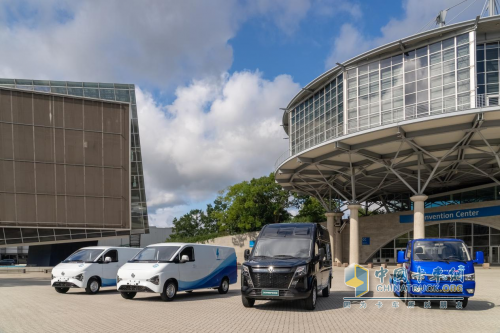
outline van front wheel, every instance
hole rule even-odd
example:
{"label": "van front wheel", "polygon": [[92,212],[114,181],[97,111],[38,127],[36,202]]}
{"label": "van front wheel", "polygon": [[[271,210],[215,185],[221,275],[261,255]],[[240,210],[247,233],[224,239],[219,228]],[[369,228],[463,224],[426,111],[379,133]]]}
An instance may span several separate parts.
{"label": "van front wheel", "polygon": [[97,294],[99,291],[101,286],[98,279],[93,277],[94,278],[90,278],[85,289],[86,293],[89,294]]}
{"label": "van front wheel", "polygon": [[314,281],[311,292],[309,297],[305,299],[305,306],[307,310],[314,310],[316,306],[317,296],[317,285]]}
{"label": "van front wheel", "polygon": [[242,302],[244,306],[244,307],[249,308],[253,307],[255,303],[255,299],[249,298],[242,296]]}
{"label": "van front wheel", "polygon": [[163,289],[163,292],[161,293],[161,297],[163,301],[172,301],[175,297],[177,290],[177,286],[175,282],[176,281],[170,280],[166,282]]}
{"label": "van front wheel", "polygon": [[221,294],[227,294],[227,293],[229,289],[229,282],[228,278],[223,278],[220,285],[218,289],[218,292]]}
{"label": "van front wheel", "polygon": [[121,296],[125,299],[133,299],[136,295],[138,293],[134,292],[121,292]]}
{"label": "van front wheel", "polygon": [[61,293],[67,293],[67,290],[68,292],[70,288],[63,288],[57,287],[55,288],[56,292]]}

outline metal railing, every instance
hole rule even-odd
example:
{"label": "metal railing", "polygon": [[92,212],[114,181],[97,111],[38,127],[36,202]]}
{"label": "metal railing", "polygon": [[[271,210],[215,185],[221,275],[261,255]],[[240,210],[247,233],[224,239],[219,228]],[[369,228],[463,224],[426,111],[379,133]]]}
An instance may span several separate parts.
{"label": "metal railing", "polygon": [[[308,149],[333,139],[341,137],[345,135],[404,121],[460,111],[476,109],[481,109],[487,107],[499,106],[499,93],[494,94],[482,94],[474,96],[451,98],[442,98],[441,108],[433,107],[432,102],[398,108],[388,111],[381,111],[379,119],[370,123],[370,116],[362,117],[351,122],[347,121],[346,126],[342,123],[333,128],[327,129],[319,135],[315,135],[314,144],[304,148],[298,147],[291,150],[289,149],[283,152],[277,159],[274,166],[275,171],[285,161],[292,156],[296,155]],[[360,125],[361,120],[367,120],[366,125]],[[315,139],[327,136],[325,139],[319,141]],[[329,137],[324,133],[331,131]]]}

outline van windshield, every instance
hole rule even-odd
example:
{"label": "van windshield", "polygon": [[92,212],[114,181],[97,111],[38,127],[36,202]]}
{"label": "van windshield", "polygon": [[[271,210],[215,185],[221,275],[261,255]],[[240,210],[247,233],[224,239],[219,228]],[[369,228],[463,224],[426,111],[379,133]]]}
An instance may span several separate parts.
{"label": "van windshield", "polygon": [[253,253],[253,257],[286,258],[286,257],[297,258],[309,258],[311,249],[311,240],[304,238],[291,238],[285,237],[283,238],[263,238],[258,240]]}
{"label": "van windshield", "polygon": [[414,261],[442,261],[446,262],[457,261],[461,261],[466,262],[471,260],[465,244],[460,241],[417,241],[414,245]]}
{"label": "van windshield", "polygon": [[153,246],[151,247],[146,247],[135,256],[130,262],[168,262],[176,252],[177,252],[180,247],[178,246]]}
{"label": "van windshield", "polygon": [[80,249],[74,253],[69,256],[68,258],[63,261],[63,263],[76,262],[88,262],[86,263],[94,262],[104,250],[102,249]]}

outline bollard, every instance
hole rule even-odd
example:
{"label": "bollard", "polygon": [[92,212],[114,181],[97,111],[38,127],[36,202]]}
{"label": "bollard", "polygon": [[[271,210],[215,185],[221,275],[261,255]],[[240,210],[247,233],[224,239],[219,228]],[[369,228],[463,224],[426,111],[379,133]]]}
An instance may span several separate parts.
{"label": "bollard", "polygon": [[397,264],[398,269],[399,268],[404,266],[401,264]]}
{"label": "bollard", "polygon": [[368,263],[368,265],[367,265],[369,269],[372,268],[373,268],[373,263]]}
{"label": "bollard", "polygon": [[343,266],[344,267],[348,267],[348,263],[344,263]]}
{"label": "bollard", "polygon": [[387,264],[384,263],[382,264],[381,265],[382,268],[387,268]]}
{"label": "bollard", "polygon": [[482,267],[485,269],[489,269],[490,267],[490,263],[483,263]]}
{"label": "bollard", "polygon": [[27,273],[26,272],[26,269],[23,269],[23,274]]}

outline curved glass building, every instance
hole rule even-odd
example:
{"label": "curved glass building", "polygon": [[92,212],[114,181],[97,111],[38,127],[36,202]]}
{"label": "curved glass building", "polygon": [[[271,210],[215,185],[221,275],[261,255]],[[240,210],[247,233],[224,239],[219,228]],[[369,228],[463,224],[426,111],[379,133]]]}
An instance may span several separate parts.
{"label": "curved glass building", "polygon": [[[327,210],[328,223],[335,247],[336,261],[355,263],[371,261],[394,261],[399,237],[424,238],[431,226],[441,223],[442,219],[428,219],[433,212],[475,209],[481,208],[477,215],[461,215],[460,220],[468,225],[466,233],[454,233],[452,237],[465,237],[471,250],[483,250],[491,263],[500,263],[498,254],[500,221],[500,205],[497,213],[500,167],[500,110],[499,106],[500,16],[491,16],[438,28],[401,39],[362,54],[340,64],[309,83],[291,100],[283,114],[283,127],[289,138],[289,149],[275,162],[276,181],[286,189],[318,198]],[[410,223],[400,216],[413,213]],[[495,212],[485,217],[484,206]],[[461,200],[472,193],[475,200]],[[445,222],[458,225],[457,218]],[[343,215],[350,216],[348,221],[341,220]]]}

